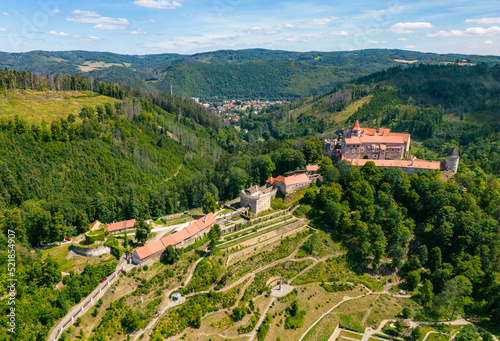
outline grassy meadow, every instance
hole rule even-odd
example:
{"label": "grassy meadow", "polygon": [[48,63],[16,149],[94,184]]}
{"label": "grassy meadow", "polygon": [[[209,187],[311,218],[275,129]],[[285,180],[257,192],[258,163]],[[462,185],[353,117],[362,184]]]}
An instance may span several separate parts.
{"label": "grassy meadow", "polygon": [[85,105],[94,107],[100,104],[120,101],[119,100],[104,96],[88,91],[47,91],[25,90],[18,90],[16,91],[10,91],[6,94],[0,94],[0,116],[15,116],[16,114],[24,118],[31,124],[39,124],[43,120],[50,122],[61,117],[66,117],[71,113],[77,115]]}

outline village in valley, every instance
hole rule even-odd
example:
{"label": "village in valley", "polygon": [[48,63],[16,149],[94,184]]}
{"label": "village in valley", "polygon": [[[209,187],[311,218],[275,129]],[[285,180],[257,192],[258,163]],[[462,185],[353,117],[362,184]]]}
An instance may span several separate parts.
{"label": "village in valley", "polygon": [[[326,233],[317,228],[315,221],[307,219],[304,203],[312,193],[320,193],[318,188],[322,183],[321,167],[342,160],[358,167],[368,166],[397,168],[409,174],[437,170],[446,180],[457,172],[459,157],[456,149],[451,150],[445,162],[419,160],[410,155],[410,135],[360,127],[357,121],[337,139],[324,139],[322,161],[318,164],[270,178],[261,187],[257,184],[240,191],[240,196],[228,202],[216,202],[209,195],[203,208],[170,215],[147,221],[93,222],[85,234],[54,248],[54,256],[63,255],[67,261],[77,264],[108,262],[115,258],[119,260],[115,273],[102,279],[101,284],[75,307],[52,329],[50,339],[75,338],[76,326],[81,326],[82,333],[101,328],[109,328],[113,313],[109,308],[122,309],[122,304],[155,313],[152,319],[138,313],[131,313],[131,334],[126,336],[126,340],[175,340],[278,340],[285,334],[289,340],[372,341],[400,340],[398,333],[423,333],[435,340],[446,341],[470,322],[460,318],[452,323],[433,324],[413,321],[412,316],[416,308],[412,295],[398,278],[397,272],[385,270],[369,274],[349,269],[344,247],[328,238]],[[190,302],[201,299],[206,300],[207,312],[195,312]],[[289,301],[301,303],[291,311]],[[188,327],[194,317],[196,328]]]}

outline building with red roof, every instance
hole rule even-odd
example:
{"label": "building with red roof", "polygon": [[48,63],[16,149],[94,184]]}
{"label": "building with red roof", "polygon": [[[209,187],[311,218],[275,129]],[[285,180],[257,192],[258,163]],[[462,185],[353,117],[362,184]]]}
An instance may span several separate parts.
{"label": "building with red roof", "polygon": [[293,172],[284,176],[281,175],[275,178],[271,178],[266,181],[267,185],[279,190],[285,195],[289,194],[301,189],[309,187],[312,181],[306,173],[302,171],[303,172],[297,173]]}
{"label": "building with red roof", "polygon": [[133,229],[136,222],[136,220],[134,219],[130,219],[132,220],[129,220],[108,224],[105,230],[111,234],[118,233]]}
{"label": "building with red roof", "polygon": [[149,260],[158,260],[161,256],[166,248],[170,245],[176,248],[186,247],[204,236],[210,231],[210,227],[214,225],[216,222],[215,216],[211,213],[210,213],[195,221],[183,229],[154,242],[145,245],[136,249],[132,254],[132,262],[135,264],[141,264]]}
{"label": "building with red roof", "polygon": [[409,157],[410,138],[410,134],[398,133],[392,133],[388,128],[382,128],[378,130],[367,128],[361,128],[357,119],[354,126],[345,133],[341,143],[341,159],[361,159],[390,160],[401,160],[406,157]]}

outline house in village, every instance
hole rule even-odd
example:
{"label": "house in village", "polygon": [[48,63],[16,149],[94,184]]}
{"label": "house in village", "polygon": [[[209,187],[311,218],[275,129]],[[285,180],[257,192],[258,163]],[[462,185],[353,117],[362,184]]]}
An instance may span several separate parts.
{"label": "house in village", "polygon": [[132,253],[132,262],[135,264],[143,264],[148,261],[156,261],[160,259],[165,249],[170,245],[175,248],[179,248],[186,247],[192,244],[197,240],[205,236],[210,230],[210,229],[216,222],[215,216],[211,213],[209,213],[183,229],[167,236],[138,248]]}

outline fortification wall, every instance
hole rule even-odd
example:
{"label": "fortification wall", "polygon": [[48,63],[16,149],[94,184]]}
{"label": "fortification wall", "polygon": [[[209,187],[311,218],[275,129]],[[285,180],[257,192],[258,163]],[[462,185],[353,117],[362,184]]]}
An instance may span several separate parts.
{"label": "fortification wall", "polygon": [[110,254],[111,252],[111,248],[107,246],[101,245],[98,246],[94,248],[87,248],[79,247],[75,245],[72,245],[71,250],[76,253],[83,256],[90,257],[95,257],[106,254]]}

